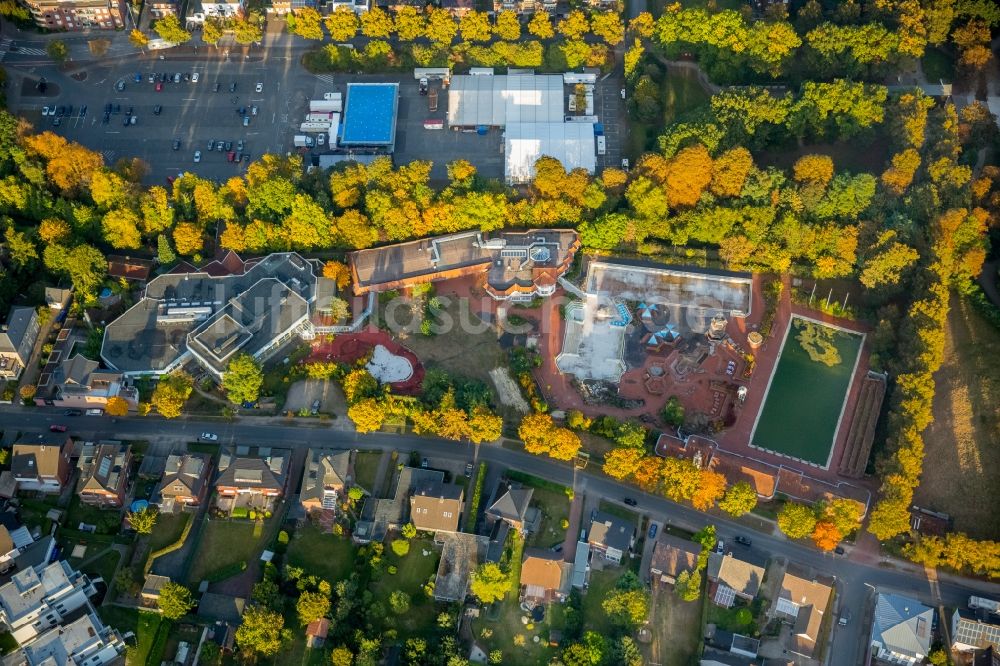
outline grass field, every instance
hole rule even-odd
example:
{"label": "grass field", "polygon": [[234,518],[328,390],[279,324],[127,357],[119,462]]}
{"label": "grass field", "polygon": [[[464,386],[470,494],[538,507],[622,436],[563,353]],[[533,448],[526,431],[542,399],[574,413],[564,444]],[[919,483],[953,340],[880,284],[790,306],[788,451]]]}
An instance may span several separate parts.
{"label": "grass field", "polygon": [[662,84],[661,104],[663,109],[663,122],[651,123],[644,123],[634,119],[630,119],[627,152],[636,161],[643,153],[657,150],[656,142],[664,127],[674,122],[683,114],[702,105],[707,104],[710,98],[708,94],[698,81],[694,72],[681,69],[665,72]]}
{"label": "grass field", "polygon": [[840,362],[832,367],[812,361],[796,338],[797,332],[795,325],[801,319],[793,317],[761,412],[752,435],[751,444],[756,447],[775,452],[823,466],[827,465],[846,396],[863,339],[859,336],[845,333],[836,335],[832,340],[840,356]]}
{"label": "grass field", "polygon": [[150,551],[154,552],[177,541],[180,537],[188,521],[192,519],[192,514],[185,512],[160,514],[150,536]]}
{"label": "grass field", "polygon": [[304,568],[309,574],[318,576],[331,583],[346,578],[353,569],[354,559],[354,547],[349,539],[323,533],[309,524],[296,531],[289,544],[286,559],[289,564]]}
{"label": "grass field", "polygon": [[263,549],[265,536],[269,531],[267,525],[259,536],[255,536],[255,523],[250,521],[235,521],[211,520],[204,525],[197,555],[194,559],[188,579],[192,583],[199,583],[206,575],[242,561],[249,563],[255,560]]}
{"label": "grass field", "polygon": [[436,620],[437,613],[433,602],[422,589],[424,584],[436,573],[440,556],[439,549],[435,548],[431,539],[413,539],[410,543],[410,552],[402,558],[395,555],[390,548],[386,548],[385,555],[387,566],[396,566],[398,572],[394,575],[383,571],[380,580],[371,582],[370,588],[378,602],[389,608],[389,598],[392,591],[400,590],[409,595],[411,600],[410,611],[396,618],[396,626],[402,638],[426,635]]}
{"label": "grass field", "polygon": [[687,666],[692,663],[696,663],[701,636],[701,620],[704,595],[694,602],[684,602],[674,593],[673,589],[662,585],[656,585],[653,590],[651,604],[650,625],[653,629],[653,640],[648,647],[648,659],[650,663],[659,663],[665,666]]}
{"label": "grass field", "polygon": [[378,489],[373,488],[377,473],[379,462],[382,454],[379,452],[360,452],[356,454],[354,466],[355,474],[355,483],[371,493],[377,493]]}
{"label": "grass field", "polygon": [[116,606],[102,606],[97,610],[102,620],[122,633],[130,631],[134,632],[136,636],[136,648],[129,650],[126,663],[130,666],[145,666],[148,660],[152,663],[160,663],[161,659],[157,656],[150,659],[150,652],[162,621],[161,616],[157,613],[139,611],[135,609]]}
{"label": "grass field", "polygon": [[113,583],[116,570],[121,556],[116,550],[110,550],[83,567],[82,571],[93,577],[98,576],[102,577],[109,586]]}
{"label": "grass field", "polygon": [[[449,300],[442,321],[447,322],[450,316],[451,326],[440,326],[442,332],[430,337],[415,333],[410,334],[405,338],[400,338],[401,343],[414,352],[427,369],[438,368],[451,374],[481,381],[488,386],[493,386],[489,373],[491,369],[506,364],[506,357],[492,328],[485,326],[474,313],[468,312],[467,303],[442,289],[437,296]],[[470,334],[462,322],[467,322],[476,333]],[[406,319],[401,316],[400,323],[405,323]]]}
{"label": "grass field", "polygon": [[973,498],[995,497],[1000,487],[996,471],[1000,465],[1000,355],[1000,331],[993,327],[967,302],[953,296],[947,330],[944,364],[935,377],[936,392],[933,408],[934,421],[924,434],[925,452],[924,475],[915,496],[915,504],[950,514],[954,519],[956,529],[976,538],[1000,539],[1000,515],[991,501],[969,501]]}

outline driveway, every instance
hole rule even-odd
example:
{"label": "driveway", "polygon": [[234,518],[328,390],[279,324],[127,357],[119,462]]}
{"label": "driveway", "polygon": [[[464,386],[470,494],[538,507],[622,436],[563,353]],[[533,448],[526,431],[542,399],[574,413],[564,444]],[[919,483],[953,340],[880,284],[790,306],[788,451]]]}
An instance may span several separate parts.
{"label": "driveway", "polygon": [[291,384],[288,392],[284,409],[297,413],[301,410],[311,410],[314,400],[320,400],[320,413],[345,417],[347,408],[346,402],[340,389],[333,381],[308,379]]}

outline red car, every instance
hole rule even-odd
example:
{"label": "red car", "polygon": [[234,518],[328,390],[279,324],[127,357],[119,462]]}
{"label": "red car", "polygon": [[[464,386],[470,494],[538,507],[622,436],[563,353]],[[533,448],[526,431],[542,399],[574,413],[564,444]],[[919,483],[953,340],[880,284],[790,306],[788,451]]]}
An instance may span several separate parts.
{"label": "red car", "polygon": [[65,433],[67,430],[67,426],[63,425],[54,424],[50,426],[50,432],[56,432]]}
{"label": "red car", "polygon": [[155,86],[155,90],[158,92],[162,91],[163,87],[163,86],[162,82],[157,82]]}
{"label": "red car", "polygon": [[229,162],[234,162],[235,158],[235,152],[231,151],[227,154],[228,163]]}

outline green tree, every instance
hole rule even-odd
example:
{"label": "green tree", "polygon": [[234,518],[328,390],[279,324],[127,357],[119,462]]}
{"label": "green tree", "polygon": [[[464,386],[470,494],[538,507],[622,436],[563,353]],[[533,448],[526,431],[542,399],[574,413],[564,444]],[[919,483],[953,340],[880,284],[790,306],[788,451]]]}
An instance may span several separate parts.
{"label": "green tree", "polygon": [[506,572],[496,563],[484,563],[473,572],[470,586],[470,590],[482,603],[489,604],[503,599],[510,587],[510,575]]}
{"label": "green tree", "polygon": [[445,46],[450,45],[458,31],[458,28],[450,13],[446,10],[438,8],[432,8],[427,11],[426,16],[427,17],[425,31],[426,37],[433,42]]}
{"label": "green tree", "polygon": [[154,31],[158,34],[160,38],[166,41],[178,44],[182,44],[188,42],[192,37],[191,33],[184,29],[181,25],[178,17],[173,14],[168,14],[154,23]]}
{"label": "green tree", "polygon": [[298,8],[294,13],[289,13],[286,18],[290,31],[295,34],[306,39],[315,40],[322,40],[324,36],[322,27],[320,14],[314,9],[310,7]]}
{"label": "green tree", "polygon": [[158,519],[158,511],[154,508],[148,507],[136,512],[132,512],[128,513],[127,518],[132,528],[139,534],[150,534],[152,531]]}
{"label": "green tree", "polygon": [[409,541],[404,538],[402,539],[396,539],[391,542],[391,547],[393,551],[397,556],[402,557],[406,556],[409,553],[410,545]]}
{"label": "green tree", "polygon": [[409,594],[401,590],[395,590],[390,594],[389,601],[390,608],[396,615],[402,615],[410,611],[411,601]]}
{"label": "green tree", "polygon": [[490,41],[492,30],[487,13],[476,11],[470,11],[461,17],[459,23],[459,28],[462,40],[469,43]]}
{"label": "green tree", "polygon": [[228,364],[226,372],[223,378],[222,385],[230,402],[237,405],[256,402],[259,397],[264,378],[261,366],[254,358],[247,354],[242,353],[233,357]]}
{"label": "green tree", "polygon": [[220,19],[213,17],[208,17],[203,24],[201,37],[202,41],[213,46],[217,44],[224,34],[224,27]]}
{"label": "green tree", "polygon": [[348,42],[356,37],[359,28],[359,24],[357,16],[353,10],[343,5],[339,5],[334,11],[327,15],[324,21],[332,40],[336,42]]}
{"label": "green tree", "polygon": [[719,503],[719,508],[734,517],[738,517],[747,514],[755,508],[758,502],[758,497],[756,492],[748,482],[744,481],[740,481],[728,488],[723,498]]}
{"label": "green tree", "polygon": [[253,586],[251,596],[252,601],[268,609],[277,610],[281,608],[283,601],[279,586],[275,581],[266,577]]}
{"label": "green tree", "polygon": [[318,592],[306,591],[301,593],[296,604],[296,609],[301,625],[305,626],[316,620],[324,617],[329,613],[331,604],[329,596]]}
{"label": "green tree", "polygon": [[595,13],[591,15],[590,21],[593,34],[601,38],[610,46],[616,46],[624,40],[625,30],[624,25],[618,13],[613,11]]}
{"label": "green tree", "polygon": [[160,591],[160,595],[157,602],[162,615],[167,619],[176,621],[187,615],[194,606],[194,603],[190,589],[183,585],[172,582],[165,583]]}
{"label": "green tree", "polygon": [[528,28],[529,33],[540,39],[544,40],[551,39],[555,34],[548,12],[536,12],[529,21]]}
{"label": "green tree", "polygon": [[13,226],[8,226],[4,233],[5,243],[5,247],[11,262],[19,268],[24,268],[39,258],[38,252],[32,240],[26,233],[17,231]]}
{"label": "green tree", "polygon": [[389,37],[392,33],[394,29],[394,23],[391,15],[378,7],[374,7],[361,15],[361,32],[365,37],[384,39]]}
{"label": "green tree", "polygon": [[811,535],[815,528],[817,521],[816,513],[812,507],[793,502],[787,502],[780,510],[777,520],[779,528],[787,537],[794,539],[800,539]]}
{"label": "green tree", "polygon": [[521,25],[516,13],[510,10],[503,10],[497,14],[494,29],[496,36],[503,40],[512,41],[516,41],[520,39],[521,35]]}
{"label": "green tree", "polygon": [[241,619],[241,623],[235,634],[236,643],[245,654],[258,654],[266,657],[276,655],[281,648],[283,639],[284,617],[279,613],[255,604],[251,604],[245,611]]}
{"label": "green tree", "polygon": [[170,244],[168,237],[164,234],[160,233],[157,238],[157,258],[160,264],[164,266],[168,266],[172,264],[177,260],[177,256]]}
{"label": "green tree", "polygon": [[50,58],[59,63],[64,63],[67,59],[69,54],[67,44],[61,40],[51,40],[46,47],[46,52]]}
{"label": "green tree", "polygon": [[102,252],[90,245],[82,244],[68,250],[64,247],[56,244],[46,246],[43,256],[43,260],[46,266],[54,272],[67,274],[79,294],[85,297],[95,295],[97,288],[103,280],[107,270],[107,262]]}

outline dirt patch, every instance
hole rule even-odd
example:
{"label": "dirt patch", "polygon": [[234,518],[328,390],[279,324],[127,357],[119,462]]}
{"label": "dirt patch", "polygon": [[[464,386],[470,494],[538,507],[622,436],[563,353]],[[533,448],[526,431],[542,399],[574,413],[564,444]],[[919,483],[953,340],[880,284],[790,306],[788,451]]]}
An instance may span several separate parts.
{"label": "dirt patch", "polygon": [[652,598],[649,626],[653,628],[653,641],[647,646],[650,663],[658,663],[667,666],[685,666],[693,662],[698,654],[698,648],[701,641],[701,611],[704,601],[703,596],[693,602],[685,602],[679,599],[671,587],[664,585],[655,585]]}
{"label": "dirt patch", "polygon": [[1000,346],[1000,333],[979,315],[967,302],[953,295],[947,329],[944,364],[935,377],[936,391],[933,409],[934,422],[924,434],[925,452],[924,475],[915,496],[915,503],[923,507],[947,513],[954,518],[955,528],[975,538],[1000,538],[1000,518],[990,502],[970,502],[969,497],[995,497],[1000,487],[995,471],[1000,465],[1000,359],[995,352]]}
{"label": "dirt patch", "polygon": [[500,403],[513,409],[521,414],[527,414],[531,409],[521,393],[520,389],[512,377],[508,369],[503,367],[497,367],[490,371],[490,376],[496,389]]}
{"label": "dirt patch", "polygon": [[499,366],[506,366],[506,359],[494,330],[483,322],[475,313],[461,310],[462,300],[451,299],[443,311],[446,315],[440,320],[453,322],[451,326],[441,326],[438,335],[426,336],[419,333],[402,332],[396,336],[399,341],[413,352],[427,368],[439,368],[451,374],[481,381],[488,385],[492,385],[490,370]]}

